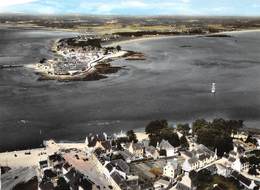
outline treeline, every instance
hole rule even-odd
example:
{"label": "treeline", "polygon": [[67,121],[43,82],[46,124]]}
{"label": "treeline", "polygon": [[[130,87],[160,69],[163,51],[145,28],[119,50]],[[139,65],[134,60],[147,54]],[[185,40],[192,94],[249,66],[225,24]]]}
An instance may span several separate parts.
{"label": "treeline", "polygon": [[[219,156],[223,156],[225,152],[226,153],[230,152],[233,148],[233,140],[231,136],[232,133],[235,133],[243,127],[243,120],[225,120],[221,118],[219,119],[215,119],[212,121],[208,121],[204,119],[198,119],[193,122],[190,128],[190,124],[177,124],[176,129],[170,126],[166,120],[158,120],[152,121],[146,126],[145,131],[149,136],[150,141],[150,145],[155,146],[162,141],[162,139],[168,140],[171,145],[175,147],[179,147],[180,146],[184,147],[188,147],[188,144],[186,136],[191,135],[196,138],[198,143],[206,146],[214,151],[216,149]],[[177,131],[181,132],[184,135],[181,137],[179,137],[176,132]]]}
{"label": "treeline", "polygon": [[199,119],[193,122],[192,125],[192,134],[197,136],[197,142],[204,145],[213,150],[217,149],[218,156],[223,156],[224,153],[226,153],[230,152],[233,148],[233,140],[231,136],[232,133],[236,133],[237,131],[243,127],[243,121],[241,120],[225,120],[221,118],[219,119],[215,119],[211,122],[207,121],[204,119]]}
{"label": "treeline", "polygon": [[145,131],[149,136],[150,141],[150,145],[156,147],[158,142],[159,144],[163,139],[168,141],[173,147],[177,147],[181,146],[184,147],[188,147],[188,142],[184,134],[180,139],[179,137],[175,131],[175,129],[169,126],[167,121],[165,120],[154,120],[156,121],[152,121],[146,126]]}

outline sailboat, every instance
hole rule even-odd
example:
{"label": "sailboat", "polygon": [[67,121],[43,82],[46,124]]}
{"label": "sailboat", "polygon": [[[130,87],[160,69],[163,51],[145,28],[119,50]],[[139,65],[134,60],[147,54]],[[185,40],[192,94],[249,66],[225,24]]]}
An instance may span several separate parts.
{"label": "sailboat", "polygon": [[212,83],[211,92],[213,94],[217,93],[216,92],[216,83]]}

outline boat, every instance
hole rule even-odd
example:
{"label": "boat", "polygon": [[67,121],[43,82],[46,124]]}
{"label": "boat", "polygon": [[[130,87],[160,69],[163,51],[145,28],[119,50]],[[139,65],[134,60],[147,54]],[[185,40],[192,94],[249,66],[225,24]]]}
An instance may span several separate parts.
{"label": "boat", "polygon": [[211,93],[214,94],[216,93],[216,83],[212,83]]}

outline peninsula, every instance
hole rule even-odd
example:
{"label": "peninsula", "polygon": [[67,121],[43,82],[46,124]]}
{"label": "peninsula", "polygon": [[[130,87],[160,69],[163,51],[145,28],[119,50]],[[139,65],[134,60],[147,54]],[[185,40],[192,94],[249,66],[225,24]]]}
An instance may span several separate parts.
{"label": "peninsula", "polygon": [[112,66],[111,63],[114,59],[125,58],[128,60],[144,60],[144,54],[131,51],[122,50],[120,46],[112,47],[101,47],[101,40],[98,36],[88,35],[80,35],[73,38],[69,38],[58,40],[54,45],[52,50],[55,54],[55,58],[48,60],[44,58],[40,60],[40,62],[36,64],[30,64],[25,67],[34,69],[36,73],[40,75],[39,80],[53,80],[64,81],[95,80],[106,78],[106,74],[112,73],[116,72],[122,68],[118,66]]}

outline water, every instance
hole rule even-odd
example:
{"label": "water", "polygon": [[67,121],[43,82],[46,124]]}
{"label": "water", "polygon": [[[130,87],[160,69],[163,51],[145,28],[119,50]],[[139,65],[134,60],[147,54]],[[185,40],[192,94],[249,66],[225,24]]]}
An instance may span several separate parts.
{"label": "water", "polygon": [[[84,140],[86,133],[103,131],[109,133],[136,128],[144,127],[148,121],[156,119],[167,119],[171,121],[191,121],[197,118],[210,118],[221,117],[233,119],[245,119],[250,127],[258,127],[260,123],[260,33],[256,32],[248,33],[232,34],[234,38],[215,38],[183,37],[134,42],[122,44],[123,48],[144,52],[147,57],[147,61],[128,61],[120,60],[113,63],[117,65],[126,66],[126,68],[117,73],[111,75],[106,79],[100,81],[59,83],[54,81],[37,81],[37,76],[29,70],[21,68],[6,70],[0,70],[0,152],[17,148],[26,148],[40,145],[43,139],[54,138],[58,140]],[[33,30],[11,30],[1,29],[0,34],[0,64],[24,64],[33,63],[43,57],[50,56],[50,42],[61,37],[72,36],[68,33]],[[212,82],[216,82],[216,95],[211,95],[211,88]]]}

